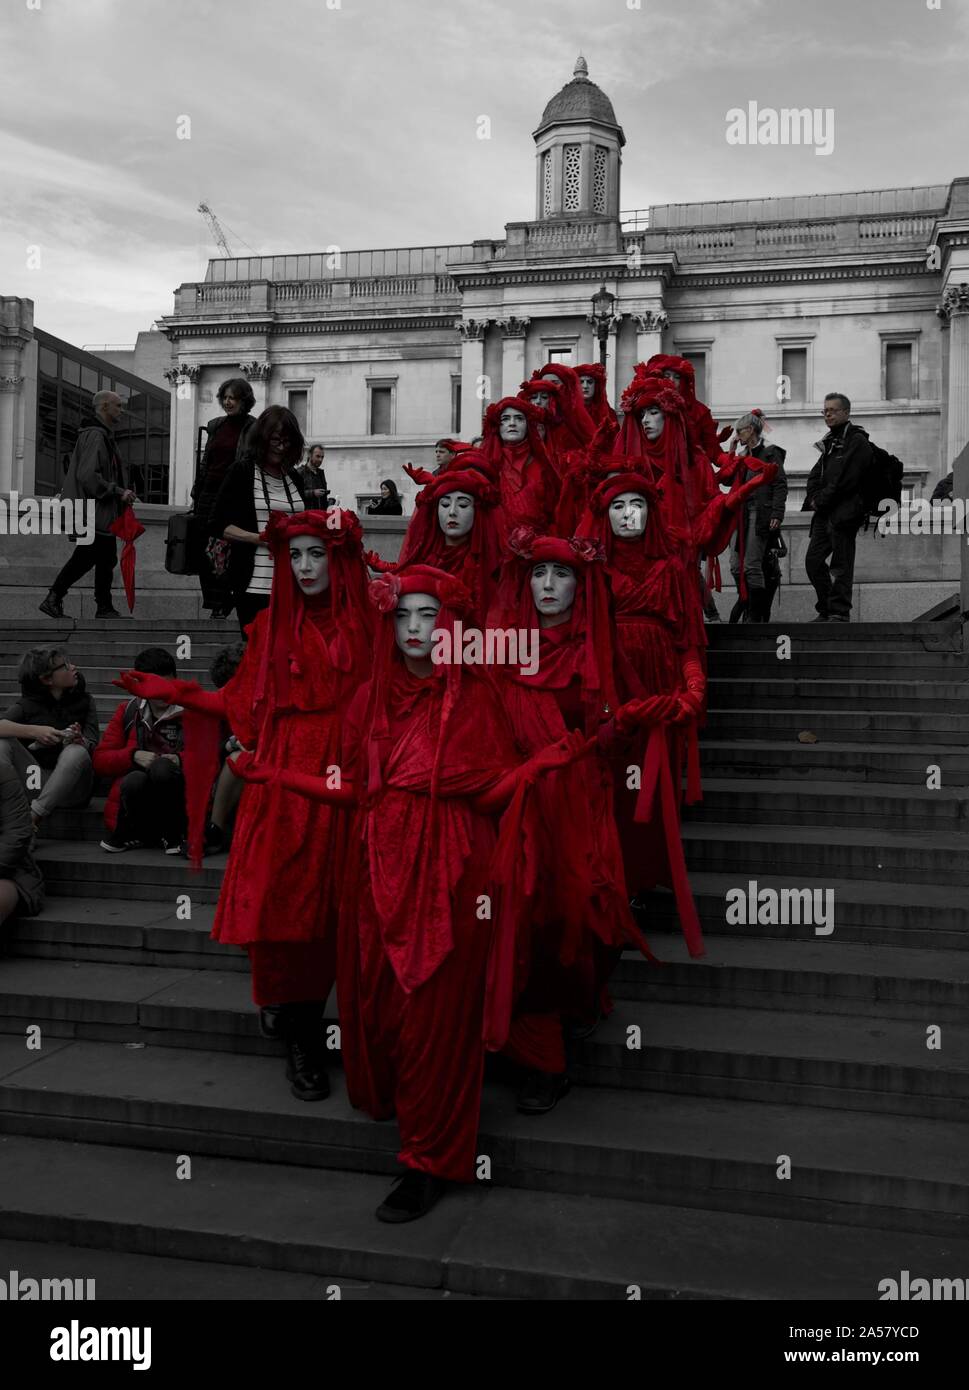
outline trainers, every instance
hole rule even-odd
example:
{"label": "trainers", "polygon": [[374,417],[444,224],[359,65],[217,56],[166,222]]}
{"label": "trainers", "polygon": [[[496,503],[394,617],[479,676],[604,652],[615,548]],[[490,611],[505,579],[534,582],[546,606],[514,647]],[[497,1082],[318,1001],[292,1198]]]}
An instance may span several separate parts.
{"label": "trainers", "polygon": [[120,612],[112,606],[104,606],[98,605],[95,616],[97,619],[114,618],[119,618],[122,616]]}
{"label": "trainers", "polygon": [[60,619],[64,618],[64,613],[62,599],[52,590],[50,590],[43,602],[39,606],[40,611],[51,618]]}
{"label": "trainers", "polygon": [[187,852],[187,846],[186,842],[180,839],[170,840],[162,838],[161,845],[164,853],[169,856],[181,855]]}
{"label": "trainers", "polygon": [[819,615],[810,621],[817,623],[825,623],[829,621],[828,615]]}
{"label": "trainers", "polygon": [[846,623],[850,621],[849,617],[846,615],[829,615],[828,620],[829,623],[833,622]]}
{"label": "trainers", "polygon": [[134,847],[132,843],[116,832],[107,836],[100,841],[100,847],[105,851],[111,853],[117,853],[124,852]]}

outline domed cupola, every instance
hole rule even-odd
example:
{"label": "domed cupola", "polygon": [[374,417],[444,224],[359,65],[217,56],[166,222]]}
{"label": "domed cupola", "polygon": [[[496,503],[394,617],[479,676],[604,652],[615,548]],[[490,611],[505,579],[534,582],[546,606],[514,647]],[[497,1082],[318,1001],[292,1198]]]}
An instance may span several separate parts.
{"label": "domed cupola", "polygon": [[587,60],[579,56],[572,79],[546,105],[539,127],[534,133],[537,156],[537,221],[551,218],[599,216],[617,218],[619,213],[619,175],[624,134],[616,119],[611,101],[601,89],[589,79]]}

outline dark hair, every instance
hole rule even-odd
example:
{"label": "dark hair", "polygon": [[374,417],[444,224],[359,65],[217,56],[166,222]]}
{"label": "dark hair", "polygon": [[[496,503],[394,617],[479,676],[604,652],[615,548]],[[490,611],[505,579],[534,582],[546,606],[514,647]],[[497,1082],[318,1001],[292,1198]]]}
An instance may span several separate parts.
{"label": "dark hair", "polygon": [[389,489],[391,498],[396,499],[399,494],[395,483],[391,480],[385,480],[380,484],[381,488],[385,486]]}
{"label": "dark hair", "polygon": [[240,399],[242,413],[249,413],[255,405],[255,396],[249,383],[246,379],[238,377],[228,379],[219,386],[217,394],[217,399],[220,405],[224,404],[224,396],[230,393]]}
{"label": "dark hair", "polygon": [[134,669],[141,672],[150,673],[169,678],[175,678],[177,671],[175,659],[168,650],[160,647],[150,647],[139,652],[135,658],[133,665]]}
{"label": "dark hair", "polygon": [[454,451],[452,447],[453,441],[449,438],[444,438],[437,440],[434,446],[436,448],[445,447],[449,452],[453,453]]}
{"label": "dark hair", "polygon": [[261,467],[267,457],[269,437],[279,428],[283,429],[289,437],[289,443],[284,461],[286,466],[292,468],[301,460],[304,444],[304,439],[295,415],[288,409],[280,405],[271,405],[260,413],[247,438],[247,451]]}
{"label": "dark hair", "polygon": [[832,399],[836,399],[840,401],[844,410],[850,415],[851,411],[851,401],[847,396],[839,392],[833,392],[826,394],[824,399],[825,403]]}
{"label": "dark hair", "polygon": [[318,448],[325,453],[325,446],[320,442],[314,442],[306,446],[307,458],[311,456],[314,450]]}
{"label": "dark hair", "polygon": [[37,647],[28,650],[21,659],[18,670],[18,680],[23,694],[37,698],[43,696],[48,689],[42,678],[50,674],[59,657],[66,657],[66,652],[64,647]]}
{"label": "dark hair", "polygon": [[222,647],[216,654],[210,667],[210,677],[217,690],[221,689],[232,678],[242,659],[246,649],[244,642],[240,642]]}

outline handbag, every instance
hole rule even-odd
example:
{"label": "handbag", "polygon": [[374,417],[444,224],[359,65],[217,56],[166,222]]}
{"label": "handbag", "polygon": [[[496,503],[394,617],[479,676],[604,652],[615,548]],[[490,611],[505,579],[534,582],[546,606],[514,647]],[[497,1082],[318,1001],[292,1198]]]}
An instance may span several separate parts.
{"label": "handbag", "polygon": [[173,513],[168,522],[165,561],[165,571],[175,575],[197,575],[199,571],[199,555],[197,521],[193,512]]}

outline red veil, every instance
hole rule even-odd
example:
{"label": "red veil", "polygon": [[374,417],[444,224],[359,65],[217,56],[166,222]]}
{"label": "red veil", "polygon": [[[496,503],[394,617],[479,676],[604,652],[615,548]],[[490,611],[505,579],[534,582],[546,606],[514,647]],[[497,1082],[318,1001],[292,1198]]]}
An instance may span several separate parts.
{"label": "red veil", "polygon": [[576,367],[575,372],[580,381],[583,376],[593,377],[595,385],[594,394],[591,401],[582,401],[594,425],[598,428],[604,424],[610,424],[618,430],[618,417],[608,402],[606,374],[605,367],[600,363],[585,363]]}
{"label": "red veil", "polygon": [[[487,407],[482,424],[482,444],[479,451],[483,464],[498,481],[502,526],[506,535],[518,525],[529,525],[540,531],[547,529],[551,523],[558,497],[559,481],[539,429],[546,421],[545,411],[521,397],[505,397]],[[525,416],[527,423],[526,439],[519,444],[505,444],[500,437],[500,418],[505,409],[513,409]]]}
{"label": "red veil", "polygon": [[708,407],[697,399],[694,368],[687,358],[656,353],[644,364],[636,364],[633,371],[637,375],[660,375],[667,370],[675,371],[681,378],[679,391],[686,403],[686,411],[694,442],[711,461],[715,462],[719,453],[719,439],[717,425]]}

